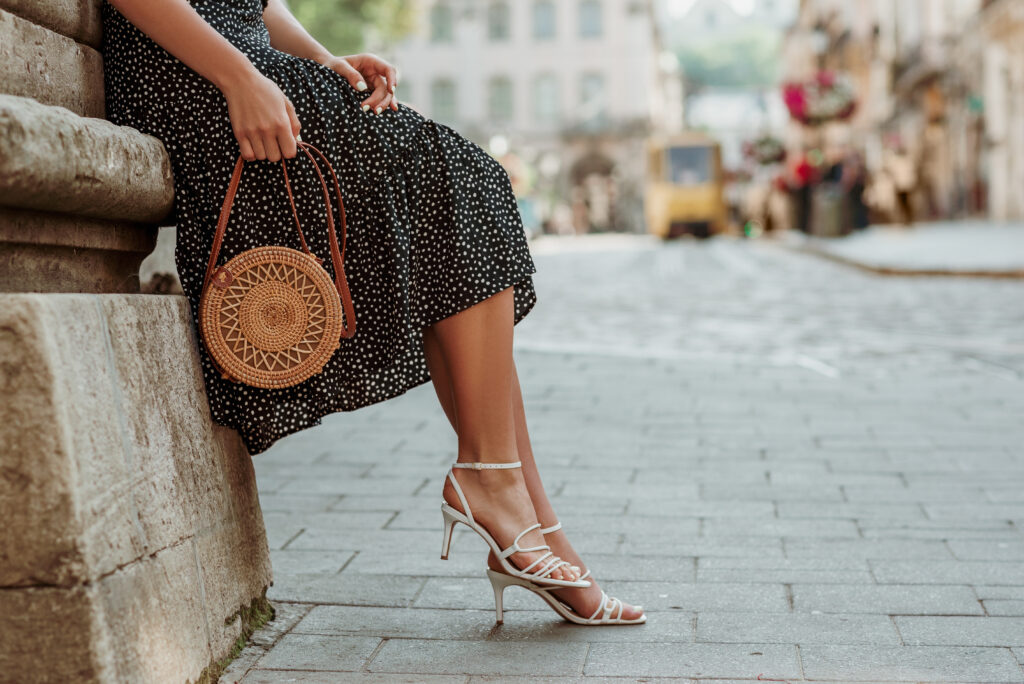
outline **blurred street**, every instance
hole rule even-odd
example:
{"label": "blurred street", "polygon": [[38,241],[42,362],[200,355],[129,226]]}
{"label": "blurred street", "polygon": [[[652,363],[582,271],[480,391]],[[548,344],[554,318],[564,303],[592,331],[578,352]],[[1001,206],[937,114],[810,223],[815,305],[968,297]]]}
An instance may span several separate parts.
{"label": "blurred street", "polygon": [[1019,280],[883,277],[790,250],[771,240],[658,241],[647,236],[607,235],[536,239],[538,306],[516,329],[517,358],[535,452],[565,528],[607,591],[647,608],[648,624],[637,627],[577,627],[562,622],[538,597],[509,588],[505,625],[495,628],[492,593],[483,572],[485,545],[462,526],[448,561],[438,560],[441,532],[438,500],[447,463],[454,459],[455,438],[428,384],[387,403],[329,417],[322,427],[292,435],[255,460],[276,579],[268,595],[279,611],[223,676],[222,681],[301,682],[633,681],[655,677],[697,680],[1020,682],[1024,680],[1024,424],[1024,301]]}

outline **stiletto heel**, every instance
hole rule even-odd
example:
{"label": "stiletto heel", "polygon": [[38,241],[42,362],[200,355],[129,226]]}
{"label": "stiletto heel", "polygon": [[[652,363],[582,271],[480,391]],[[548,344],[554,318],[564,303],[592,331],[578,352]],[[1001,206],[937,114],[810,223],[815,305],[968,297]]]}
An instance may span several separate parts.
{"label": "stiletto heel", "polygon": [[442,509],[442,511],[444,522],[444,533],[442,545],[441,560],[447,560],[450,548],[453,527],[456,520],[448,511]]}
{"label": "stiletto heel", "polygon": [[504,590],[507,585],[503,583],[497,582],[491,576],[491,583],[495,598],[496,620],[496,624],[503,624],[503,594]]}
{"label": "stiletto heel", "polygon": [[[501,549],[491,534],[473,518],[470,507],[454,474],[454,468],[491,469],[500,469],[521,467],[521,461],[512,463],[459,462],[453,463],[447,475],[458,497],[464,512],[460,511],[443,501],[441,505],[445,525],[442,552],[442,560],[447,558],[451,540],[451,529],[455,522],[465,524],[479,534],[489,545],[508,576],[527,579],[536,584],[582,588],[590,586],[590,582],[582,579],[571,581],[553,578],[549,575],[555,570],[564,567],[571,567],[571,564],[552,553],[548,544],[531,547],[519,547],[519,540],[530,531],[540,528],[540,523],[536,523],[522,530],[508,548]],[[520,569],[511,563],[507,558],[515,553],[533,551],[547,551],[525,568]],[[531,572],[529,571],[540,564],[539,568]]]}

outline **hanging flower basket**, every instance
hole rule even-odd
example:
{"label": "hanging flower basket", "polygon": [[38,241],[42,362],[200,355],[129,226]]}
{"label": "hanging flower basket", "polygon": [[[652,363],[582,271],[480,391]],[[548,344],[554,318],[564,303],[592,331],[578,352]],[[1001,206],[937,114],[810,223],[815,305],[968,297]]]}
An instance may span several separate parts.
{"label": "hanging flower basket", "polygon": [[856,109],[856,100],[853,88],[848,79],[827,71],[820,71],[813,80],[802,83],[787,83],[783,85],[783,99],[791,116],[802,124],[812,126],[834,121],[848,119]]}
{"label": "hanging flower basket", "polygon": [[782,141],[775,137],[766,134],[752,141],[746,141],[743,145],[743,155],[761,165],[769,165],[782,162],[786,157],[786,151]]}

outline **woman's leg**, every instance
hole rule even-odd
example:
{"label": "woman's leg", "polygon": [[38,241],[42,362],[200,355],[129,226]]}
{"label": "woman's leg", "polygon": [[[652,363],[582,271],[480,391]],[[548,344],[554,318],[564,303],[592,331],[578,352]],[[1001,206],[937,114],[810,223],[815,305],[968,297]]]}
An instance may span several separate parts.
{"label": "woman's leg", "polygon": [[[458,437],[458,462],[513,462],[518,460],[511,398],[512,378],[513,290],[509,287],[477,304],[438,322],[424,331],[424,344],[438,343],[426,355],[432,372],[442,362],[448,377],[435,387],[444,407],[443,395],[449,395],[453,400],[446,412],[455,425]],[[474,518],[491,533],[500,546],[508,547],[523,529],[538,522],[522,468],[477,470],[456,469],[454,473],[472,509]],[[542,556],[544,551],[514,553],[509,559],[516,567],[526,567]],[[546,541],[538,529],[521,537],[520,545],[526,547],[542,545]],[[450,505],[462,509],[454,488],[446,477],[443,495]],[[576,573],[563,567],[554,571],[551,576],[561,579],[576,579]]]}
{"label": "woman's leg", "polygon": [[[523,475],[536,514],[543,527],[550,527],[558,519],[544,489],[533,454],[528,432],[521,389],[516,368],[512,361],[512,396],[517,454],[523,465]],[[424,331],[424,344],[428,367],[434,387],[443,410],[454,428],[458,433],[458,417],[449,373],[440,345],[433,330],[429,328]],[[559,598],[572,606],[577,613],[587,617],[595,611],[600,600],[601,591],[593,575],[588,578],[592,583],[591,587],[581,589],[566,587],[557,590]],[[552,551],[578,567],[585,567],[570,543],[564,531],[561,530],[545,535],[545,541],[552,546]],[[623,608],[622,619],[632,619],[639,617],[641,611],[626,603]],[[495,570],[502,569],[492,552],[488,558],[488,564]]]}

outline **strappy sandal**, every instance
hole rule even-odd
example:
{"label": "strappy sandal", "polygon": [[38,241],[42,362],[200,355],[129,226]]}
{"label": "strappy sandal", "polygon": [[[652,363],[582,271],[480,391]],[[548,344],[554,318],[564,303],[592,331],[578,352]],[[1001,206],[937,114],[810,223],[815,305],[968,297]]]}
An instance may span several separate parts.
{"label": "strappy sandal", "polygon": [[[559,588],[541,586],[527,579],[518,578],[492,569],[488,567],[487,572],[494,592],[497,624],[503,624],[503,593],[505,588],[512,585],[521,586],[535,593],[545,600],[551,608],[564,619],[576,624],[587,625],[618,625],[641,624],[647,621],[641,605],[635,608],[641,612],[640,617],[626,620],[621,617],[625,607],[621,600],[615,597],[609,597],[603,590],[600,605],[588,619],[579,614],[570,606],[550,593]],[[544,534],[562,529],[559,522],[540,531]],[[592,573],[587,569],[579,579],[584,580]],[[617,610],[617,615],[612,617]]]}
{"label": "strappy sandal", "polygon": [[[556,587],[575,587],[584,588],[592,585],[589,581],[581,579],[574,581],[558,579],[549,576],[554,570],[564,567],[571,567],[570,563],[553,554],[547,544],[531,547],[520,547],[519,540],[528,532],[541,527],[539,522],[527,527],[518,534],[511,545],[505,549],[501,549],[491,534],[473,518],[470,507],[454,474],[454,468],[491,469],[499,469],[521,467],[521,461],[511,463],[455,462],[446,476],[452,483],[465,513],[461,512],[443,500],[441,506],[444,522],[444,532],[441,559],[447,560],[450,547],[453,527],[456,522],[463,523],[478,533],[490,546],[508,576],[528,582]],[[515,553],[516,552],[547,551],[523,569],[516,568],[507,558]],[[531,572],[539,564],[543,564]]]}

